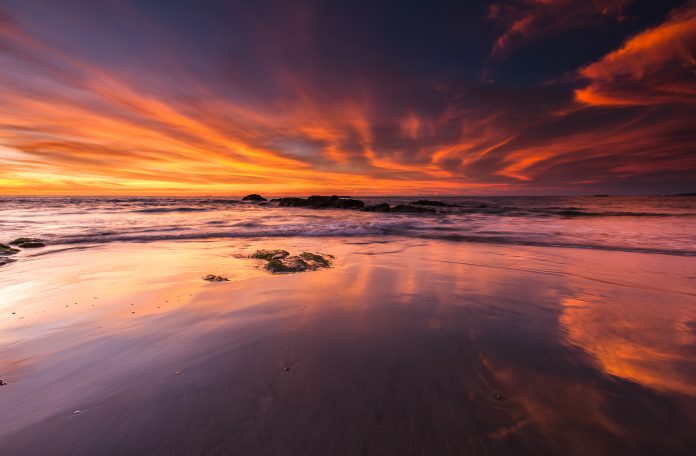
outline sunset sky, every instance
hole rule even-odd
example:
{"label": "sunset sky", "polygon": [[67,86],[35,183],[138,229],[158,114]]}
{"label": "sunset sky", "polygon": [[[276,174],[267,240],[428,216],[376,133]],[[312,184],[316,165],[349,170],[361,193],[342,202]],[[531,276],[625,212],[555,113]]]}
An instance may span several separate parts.
{"label": "sunset sky", "polygon": [[424,194],[640,194],[696,191],[696,1],[583,0],[519,0],[438,2],[310,1],[0,0],[0,194],[290,194],[333,193],[367,195]]}

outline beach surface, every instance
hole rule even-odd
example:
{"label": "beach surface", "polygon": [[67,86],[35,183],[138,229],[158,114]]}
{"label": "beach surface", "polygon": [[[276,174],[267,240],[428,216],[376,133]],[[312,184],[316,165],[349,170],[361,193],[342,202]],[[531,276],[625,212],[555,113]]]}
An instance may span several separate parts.
{"label": "beach surface", "polygon": [[[455,242],[443,239],[367,235],[358,237],[273,237],[64,244],[23,252],[20,260],[0,268],[0,378],[8,384],[0,387],[0,455],[420,455],[479,454],[696,454],[696,257],[689,256],[588,249]],[[334,254],[332,268],[296,274],[272,274],[248,254],[263,247]],[[200,278],[210,273],[226,276],[229,282],[209,283]]]}

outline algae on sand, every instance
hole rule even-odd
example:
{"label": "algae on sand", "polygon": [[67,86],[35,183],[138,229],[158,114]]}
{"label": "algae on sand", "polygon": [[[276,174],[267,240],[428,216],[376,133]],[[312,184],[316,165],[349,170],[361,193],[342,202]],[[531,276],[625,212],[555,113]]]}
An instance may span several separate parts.
{"label": "algae on sand", "polygon": [[267,261],[265,269],[273,273],[294,273],[331,267],[331,260],[334,257],[330,255],[323,255],[307,252],[303,252],[299,255],[290,256],[288,252],[284,250],[267,250],[263,249],[255,252],[249,256],[250,258],[263,259]]}

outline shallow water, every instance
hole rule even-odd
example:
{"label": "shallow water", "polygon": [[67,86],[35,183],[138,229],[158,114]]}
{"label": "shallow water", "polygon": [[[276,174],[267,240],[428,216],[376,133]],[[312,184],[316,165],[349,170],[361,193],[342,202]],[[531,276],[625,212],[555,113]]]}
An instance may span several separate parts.
{"label": "shallow water", "polygon": [[[458,206],[453,208],[438,208],[439,213],[434,215],[389,214],[339,210],[316,210],[296,208],[278,208],[273,204],[259,205],[228,198],[63,198],[0,198],[0,242],[8,242],[18,236],[36,236],[46,238],[54,245],[178,239],[285,237],[357,237],[375,235],[443,239],[460,242],[490,243],[573,247],[686,255],[696,255],[696,197],[493,197],[437,198]],[[418,198],[364,198],[367,204],[386,202],[393,204],[406,203]]]}
{"label": "shallow water", "polygon": [[[696,447],[696,257],[631,252],[472,243],[394,236],[256,238],[62,245],[49,247],[50,254],[31,254],[0,270],[0,376],[9,384],[0,388],[3,425],[0,429],[0,453],[29,455],[230,454],[266,455],[387,454],[694,454]],[[300,274],[272,275],[260,268],[263,262],[245,257],[258,247],[326,252],[338,257],[332,269]],[[210,284],[200,280],[207,273],[226,275],[231,282]]]}

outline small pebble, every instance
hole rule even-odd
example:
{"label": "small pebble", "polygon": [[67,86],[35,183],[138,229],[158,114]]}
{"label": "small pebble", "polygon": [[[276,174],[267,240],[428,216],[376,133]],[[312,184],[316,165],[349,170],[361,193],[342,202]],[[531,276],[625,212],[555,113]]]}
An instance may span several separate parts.
{"label": "small pebble", "polygon": [[176,374],[176,375],[180,375],[182,372],[181,371],[177,371]]}
{"label": "small pebble", "polygon": [[290,371],[290,367],[287,367],[283,370],[287,371]]}
{"label": "small pebble", "polygon": [[503,396],[501,394],[497,393],[494,396],[496,400],[503,400]]}
{"label": "small pebble", "polygon": [[0,379],[0,386],[3,386],[7,385],[7,382],[3,381],[5,380]]}
{"label": "small pebble", "polygon": [[76,410],[72,413],[74,414],[75,414],[75,415],[80,413],[82,411],[78,410]]}

